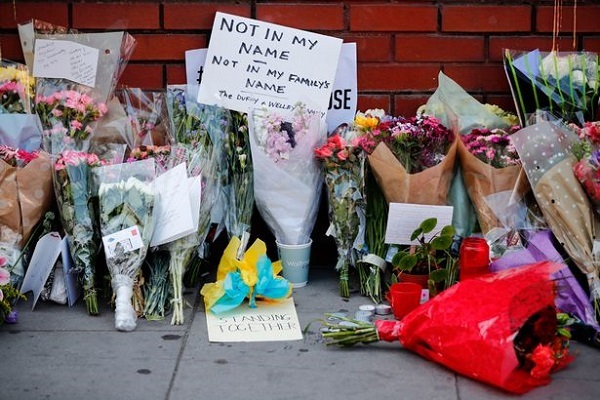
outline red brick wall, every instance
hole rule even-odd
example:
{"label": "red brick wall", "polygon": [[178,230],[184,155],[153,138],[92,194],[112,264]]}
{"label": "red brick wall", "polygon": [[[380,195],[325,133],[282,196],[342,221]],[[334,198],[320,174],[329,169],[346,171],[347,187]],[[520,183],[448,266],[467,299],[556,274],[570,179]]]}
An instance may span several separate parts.
{"label": "red brick wall", "polygon": [[[497,104],[507,109],[514,109],[502,65],[502,48],[550,50],[552,44],[553,0],[523,0],[515,1],[483,0],[393,1],[375,0],[249,1],[199,1],[141,0],[96,2],[75,0],[57,1],[3,0],[0,6],[0,42],[3,58],[23,60],[15,25],[35,18],[85,31],[128,30],[139,43],[121,81],[128,86],[147,88],[162,88],[168,83],[185,83],[184,50],[207,47],[214,14],[218,11],[254,18],[343,38],[347,42],[356,42],[358,50],[359,109],[378,107],[397,114],[410,115],[436,89],[438,72],[442,70],[480,100]],[[577,0],[575,49],[600,52],[600,3],[596,0]],[[573,50],[573,1],[563,0],[560,43],[560,50]]]}

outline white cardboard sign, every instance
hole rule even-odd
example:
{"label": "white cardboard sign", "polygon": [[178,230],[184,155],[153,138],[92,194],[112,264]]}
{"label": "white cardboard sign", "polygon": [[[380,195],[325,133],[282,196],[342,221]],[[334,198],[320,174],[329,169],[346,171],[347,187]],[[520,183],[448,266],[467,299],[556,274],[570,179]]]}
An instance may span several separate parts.
{"label": "white cardboard sign", "polygon": [[292,110],[295,103],[302,102],[309,108],[325,114],[328,107],[342,44],[342,39],[233,15],[217,12],[214,21],[198,98],[199,103],[216,105],[242,112],[249,112],[253,109],[264,107],[278,111]]}
{"label": "white cardboard sign", "polygon": [[437,218],[437,224],[435,229],[431,232],[425,235],[426,241],[433,235],[439,232],[444,226],[452,224],[453,206],[440,206],[400,203],[390,203],[388,217],[385,239],[385,243],[408,245],[416,245],[418,242],[410,240],[412,233],[425,219],[434,217]]}

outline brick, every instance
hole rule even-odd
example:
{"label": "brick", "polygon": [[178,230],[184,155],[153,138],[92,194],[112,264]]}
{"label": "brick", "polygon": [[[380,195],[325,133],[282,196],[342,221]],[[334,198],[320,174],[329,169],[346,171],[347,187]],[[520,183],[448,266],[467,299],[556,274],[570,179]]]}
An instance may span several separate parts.
{"label": "brick", "polygon": [[583,40],[583,50],[599,53],[600,55],[600,37],[584,37]]}
{"label": "brick", "polygon": [[127,87],[147,89],[164,89],[163,74],[163,65],[159,64],[137,64],[129,63],[126,67],[118,83],[118,87]]}
{"label": "brick", "polygon": [[[503,57],[503,49],[530,51],[537,49],[541,51],[551,51],[553,42],[551,37],[541,36],[492,36],[489,38],[488,55],[489,61],[502,61]],[[571,38],[563,38],[565,37],[557,39],[557,45],[559,49],[568,49],[571,45]]]}
{"label": "brick", "polygon": [[436,5],[412,5],[386,4],[350,4],[350,31],[372,31],[419,32],[433,32],[437,31],[437,16],[438,10]]}
{"label": "brick", "polygon": [[283,25],[299,29],[328,31],[329,30],[340,30],[344,29],[344,9],[343,4],[279,4],[269,3],[265,4],[259,3],[256,7],[256,18],[260,20]]}
{"label": "brick", "polygon": [[251,14],[250,4],[214,4],[204,3],[200,4],[196,3],[164,3],[164,28],[172,30],[191,29],[211,29],[213,25],[215,14],[218,11],[225,13],[249,18]]}
{"label": "brick", "polygon": [[451,36],[429,35],[405,35],[397,34],[395,41],[395,61],[409,62],[413,61],[418,62],[461,61],[484,61],[484,38],[473,36]]}
{"label": "brick", "polygon": [[357,59],[363,62],[367,62],[390,61],[392,57],[391,50],[391,39],[390,35],[375,35],[371,36],[343,36],[344,42],[352,42],[356,43],[357,53]]}
{"label": "brick", "polygon": [[511,6],[507,5],[497,6],[481,6],[468,4],[463,6],[455,5],[442,6],[442,32],[529,32],[531,29],[531,6]]}
{"label": "brick", "polygon": [[124,29],[159,29],[160,25],[159,4],[146,2],[137,2],[133,3],[112,3],[109,5],[105,3],[74,3],[72,11],[72,23],[74,28],[85,29],[109,29],[113,30]]}
{"label": "brick", "polygon": [[420,107],[426,103],[430,96],[423,94],[419,94],[415,95],[398,95],[394,96],[394,116],[402,116],[409,117],[415,115],[417,111]]}
{"label": "brick", "polygon": [[391,110],[390,105],[391,105],[390,96],[388,95],[373,95],[359,94],[357,101],[357,111],[364,112],[370,109],[382,109],[389,114]]}
{"label": "brick", "polygon": [[0,35],[0,48],[1,58],[9,60],[19,62],[23,62],[24,59],[20,42],[18,35],[14,34],[14,35],[7,34],[5,35]]}
{"label": "brick", "polygon": [[173,64],[167,65],[166,69],[167,75],[167,85],[171,85],[186,84],[186,76],[185,63],[181,64]]}
{"label": "brick", "polygon": [[143,34],[134,36],[137,41],[137,46],[132,55],[132,60],[154,60],[181,61],[185,61],[185,51],[193,49],[206,48],[208,45],[205,35],[169,34]]}
{"label": "brick", "polygon": [[[583,6],[581,5],[577,7],[576,18],[576,32],[600,32],[600,6]],[[536,32],[553,32],[554,10],[553,6],[541,6],[537,8],[536,17]],[[560,33],[572,33],[575,24],[573,19],[574,11],[572,6],[562,6],[560,22]]]}
{"label": "brick", "polygon": [[358,86],[359,90],[369,91],[372,90],[381,91],[420,90],[431,90],[437,87],[437,77],[439,70],[439,65],[432,65],[416,64],[412,65],[365,64],[359,65],[358,72]]}
{"label": "brick", "polygon": [[13,1],[4,1],[0,5],[0,28],[16,28],[18,24],[22,24],[27,22],[32,19],[37,19],[50,22],[55,25],[64,26],[68,26],[68,6],[67,2],[48,2],[44,1],[38,2],[28,2],[16,1],[13,9]]}
{"label": "brick", "polygon": [[459,84],[464,90],[469,91],[500,92],[510,92],[508,82],[502,64],[486,65],[475,65],[453,64],[444,66],[444,73]]}

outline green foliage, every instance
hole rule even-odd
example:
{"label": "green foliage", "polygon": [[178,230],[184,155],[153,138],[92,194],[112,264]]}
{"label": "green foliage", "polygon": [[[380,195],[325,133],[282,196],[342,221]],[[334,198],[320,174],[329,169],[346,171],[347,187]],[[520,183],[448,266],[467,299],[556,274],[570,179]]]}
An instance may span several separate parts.
{"label": "green foliage", "polygon": [[409,246],[396,253],[392,259],[392,264],[394,269],[397,273],[406,272],[417,274],[429,274],[429,280],[435,283],[445,283],[447,287],[454,283],[455,270],[456,266],[456,258],[451,255],[450,250],[455,232],[454,228],[450,225],[445,226],[439,231],[427,239],[426,235],[434,231],[437,225],[437,218],[427,218],[411,233],[411,240],[418,242],[418,245]]}

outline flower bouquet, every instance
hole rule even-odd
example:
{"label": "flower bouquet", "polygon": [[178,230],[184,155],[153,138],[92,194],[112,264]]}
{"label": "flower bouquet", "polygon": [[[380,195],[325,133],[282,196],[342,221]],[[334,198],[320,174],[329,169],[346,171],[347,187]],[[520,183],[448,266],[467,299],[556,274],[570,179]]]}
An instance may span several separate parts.
{"label": "flower bouquet", "polygon": [[207,238],[212,224],[212,214],[221,193],[221,183],[220,174],[222,151],[218,150],[224,148],[224,126],[227,126],[228,110],[217,107],[199,104],[189,91],[187,85],[168,85],[167,90],[169,115],[173,125],[172,129],[176,143],[183,145],[195,153],[204,154],[204,165],[195,171],[200,174],[202,183],[202,198],[198,223],[196,251],[191,257],[185,277],[186,285],[191,287],[197,285],[200,280],[200,269],[208,250]]}
{"label": "flower bouquet", "polygon": [[536,50],[526,52],[504,49],[504,64],[522,125],[527,125],[529,115],[539,110],[544,110],[563,119],[568,122],[574,122],[581,125],[586,121],[594,121],[597,116],[600,82],[600,71],[598,54],[590,52],[559,52],[555,51],[543,52]]}
{"label": "flower bouquet", "polygon": [[508,229],[524,227],[523,223],[514,220],[521,215],[518,209],[525,195],[530,189],[528,181],[511,138],[512,133],[516,132],[521,127],[515,126],[508,130],[480,128],[474,129],[468,134],[460,136],[462,140],[458,143],[458,153],[462,172],[469,196],[475,206],[478,220],[483,234],[493,236],[498,234],[491,231],[495,230],[503,232]]}
{"label": "flower bouquet", "polygon": [[[376,303],[380,303],[382,299],[382,274],[387,270],[387,263],[386,258],[389,247],[385,242],[385,235],[387,227],[388,204],[382,191],[374,176],[373,172],[368,163],[363,163],[364,170],[363,174],[365,182],[364,191],[366,204],[365,209],[365,226],[364,245],[361,250],[362,258],[355,264],[358,272],[360,281],[360,293],[371,298]],[[386,138],[387,124],[393,117],[385,115],[382,109],[368,110],[364,113],[358,112],[353,123],[352,129],[357,131],[358,145],[362,148],[366,155],[371,154],[378,144]]]}
{"label": "flower bouquet", "polygon": [[106,164],[96,155],[72,150],[65,150],[58,155],[54,165],[54,187],[58,209],[62,225],[65,231],[74,265],[74,272],[81,273],[83,282],[84,296],[87,312],[91,315],[99,314],[95,281],[95,267],[100,238],[97,225],[95,221],[96,212],[92,199],[92,169]]}
{"label": "flower bouquet", "polygon": [[238,237],[233,236],[224,252],[219,264],[217,272],[217,281],[213,283],[206,283],[201,290],[207,311],[219,314],[237,307],[248,297],[250,307],[256,307],[256,299],[263,299],[273,301],[285,300],[290,296],[292,289],[290,282],[278,275],[282,268],[281,261],[272,263],[266,254],[266,244],[258,239],[239,257],[240,248],[243,244]]}
{"label": "flower bouquet", "polygon": [[596,240],[597,235],[600,230],[600,217],[593,209],[573,170],[576,161],[572,153],[573,145],[579,141],[573,132],[548,122],[539,122],[515,133],[512,137],[538,204],[549,227],[570,258],[587,278],[592,301],[598,311],[600,307],[600,265]]}
{"label": "flower bouquet", "polygon": [[225,215],[225,226],[230,238],[236,236],[242,239],[242,252],[248,242],[254,202],[254,179],[252,159],[250,148],[247,114],[234,111],[230,111],[228,120],[226,136],[224,145],[227,168],[227,182],[224,186],[229,192]]}
{"label": "flower bouquet", "polygon": [[20,248],[26,243],[36,225],[50,206],[52,199],[52,169],[50,156],[42,151],[29,152],[11,147],[0,145],[0,242],[9,243]]}
{"label": "flower bouquet", "polygon": [[[550,382],[550,373],[566,366],[572,359],[568,352],[569,331],[562,326],[566,316],[557,313],[553,305],[555,285],[550,275],[561,267],[559,263],[544,262],[460,282],[448,289],[411,312],[400,321],[378,320],[374,324],[352,321],[354,326],[324,322],[327,329],[321,335],[332,344],[350,346],[360,343],[372,343],[380,340],[392,342],[399,340],[403,347],[463,375],[499,388],[511,393],[522,394]],[[472,310],[465,314],[466,307]]]}
{"label": "flower bouquet", "polygon": [[305,105],[297,102],[290,115],[286,116],[264,109],[255,110],[249,119],[250,129],[250,140],[254,170],[254,190],[256,205],[262,217],[273,233],[277,242],[283,245],[302,245],[310,243],[310,238],[316,219],[322,185],[322,173],[312,150],[324,140],[325,135],[317,115],[309,113]]}
{"label": "flower bouquet", "polygon": [[153,212],[155,196],[154,186],[155,172],[154,160],[149,160],[105,166],[94,169],[95,178],[98,184],[99,210],[99,218],[107,265],[111,278],[111,285],[116,294],[115,329],[125,331],[132,331],[136,326],[136,314],[132,304],[132,300],[134,279],[138,273],[146,257],[149,244],[154,228]]}
{"label": "flower bouquet", "polygon": [[582,186],[596,212],[600,214],[600,175],[599,171],[600,165],[600,122],[586,122],[582,129],[571,123],[570,128],[579,135],[580,141],[573,146],[573,153],[577,160],[573,168],[575,176]]}
{"label": "flower bouquet", "polygon": [[437,205],[446,205],[448,192],[453,174],[457,143],[453,132],[439,122],[438,118],[422,114],[407,118],[394,118],[386,124],[385,139],[379,143],[368,157],[369,163],[377,180],[388,202]]}
{"label": "flower bouquet", "polygon": [[[36,90],[35,109],[41,121],[44,134],[43,148],[56,155],[63,149],[51,149],[50,145],[56,145],[60,141],[48,140],[49,135],[60,136],[61,141],[74,142],[77,150],[88,151],[89,138],[99,119],[107,110],[107,103],[111,97],[120,76],[135,46],[135,41],[132,36],[124,32],[82,33],[63,33],[43,34],[35,32],[35,46],[43,40],[60,50],[67,46],[75,51],[86,51],[97,55],[97,66],[94,74],[84,75],[86,79],[73,74],[65,76],[56,76],[47,72],[36,79]],[[68,69],[60,71],[66,73]]]}
{"label": "flower bouquet", "polygon": [[[338,253],[336,268],[340,275],[340,295],[344,298],[350,298],[350,293],[348,279],[349,267],[356,264],[356,255],[354,251],[354,246],[361,227],[361,215],[364,215],[364,197],[363,193],[364,177],[364,154],[361,147],[348,141],[337,132],[333,135],[329,137],[324,145],[314,150],[316,158],[322,162],[323,166],[326,186],[328,190],[330,217],[330,227],[328,231],[336,240]],[[371,297],[377,297],[378,281],[374,286],[374,291]]]}

